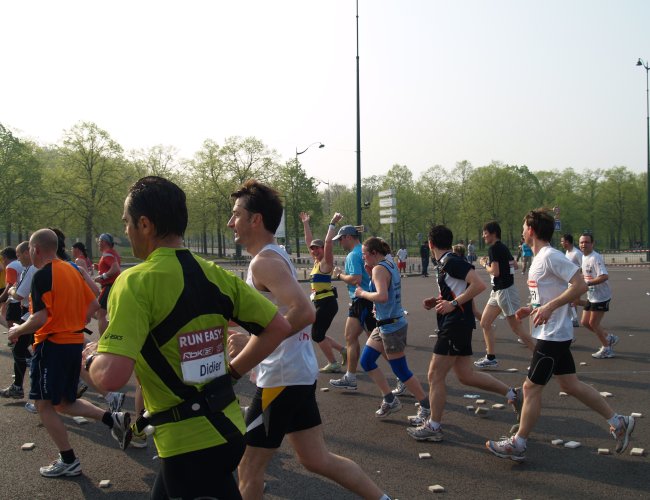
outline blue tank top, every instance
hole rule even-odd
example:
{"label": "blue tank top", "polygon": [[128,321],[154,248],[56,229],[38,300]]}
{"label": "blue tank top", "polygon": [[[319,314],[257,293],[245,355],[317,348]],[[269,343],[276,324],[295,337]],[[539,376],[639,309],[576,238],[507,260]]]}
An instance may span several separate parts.
{"label": "blue tank top", "polygon": [[[393,322],[379,326],[380,331],[385,334],[392,333],[406,326],[407,323],[401,303],[401,280],[400,275],[394,263],[383,260],[377,264],[388,270],[391,276],[388,291],[388,300],[384,303],[375,303],[375,316],[379,323],[383,320],[388,320],[393,319]],[[371,283],[372,291],[375,291],[374,283]]]}

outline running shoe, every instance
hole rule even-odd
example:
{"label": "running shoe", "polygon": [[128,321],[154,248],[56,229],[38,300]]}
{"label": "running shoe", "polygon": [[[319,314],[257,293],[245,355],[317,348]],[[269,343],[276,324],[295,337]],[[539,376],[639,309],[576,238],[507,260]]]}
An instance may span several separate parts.
{"label": "running shoe", "polygon": [[88,385],[86,385],[83,381],[79,380],[77,391],[77,399],[81,398],[83,395],[88,389]]}
{"label": "running shoe", "polygon": [[340,352],[341,356],[341,366],[346,366],[347,364],[347,348],[345,347],[343,347]]}
{"label": "running shoe", "polygon": [[398,396],[399,396],[403,395],[406,391],[407,390],[405,385],[402,381],[398,379],[395,388],[391,391],[393,395]]}
{"label": "running shoe", "polygon": [[610,348],[617,344],[619,341],[620,340],[619,337],[613,334],[608,334],[606,338],[608,345]]}
{"label": "running shoe", "polygon": [[113,422],[113,426],[111,430],[111,433],[114,439],[119,442],[120,449],[125,450],[128,446],[132,437],[132,433],[130,425],[131,420],[129,412],[116,412],[112,414]]}
{"label": "running shoe", "polygon": [[68,464],[63,462],[60,456],[51,464],[40,468],[40,474],[45,477],[73,476],[77,476],[82,473],[79,459],[77,457],[72,463]]}
{"label": "running shoe", "polygon": [[132,424],[131,427],[132,437],[130,442],[130,446],[136,448],[147,448],[147,435],[144,431],[139,433],[136,431],[135,424]]}
{"label": "running shoe", "polygon": [[349,390],[357,390],[357,385],[356,381],[352,381],[348,379],[347,375],[345,375],[339,379],[330,379],[329,383],[332,387]]}
{"label": "running shoe", "polygon": [[474,365],[478,368],[494,368],[498,366],[498,362],[496,358],[491,360],[486,356],[485,357],[478,360],[474,362]]}
{"label": "running shoe", "polygon": [[34,403],[31,402],[27,402],[25,405],[25,410],[33,414],[37,414],[38,412],[38,411]]}
{"label": "running shoe", "polygon": [[628,447],[629,439],[635,427],[635,420],[633,416],[619,416],[619,425],[615,428],[610,425],[610,432],[616,441],[616,453],[622,453]]}
{"label": "running shoe", "polygon": [[321,373],[340,373],[341,371],[341,366],[342,365],[337,362],[332,362],[334,363],[329,363],[325,366],[319,369],[320,374]]}
{"label": "running shoe", "polygon": [[526,448],[518,448],[515,441],[515,435],[500,441],[486,441],[486,448],[499,458],[508,458],[514,461],[520,462],[524,460]]}
{"label": "running shoe", "polygon": [[11,385],[4,389],[0,391],[0,396],[4,398],[20,399],[24,399],[24,393],[23,388],[18,386],[12,383]]}
{"label": "running shoe", "polygon": [[513,410],[515,413],[517,422],[520,421],[523,404],[524,393],[522,388],[520,387],[518,388],[514,388],[515,395],[514,399],[507,401],[513,406]]}
{"label": "running shoe", "polygon": [[615,357],[614,353],[610,347],[601,346],[601,347],[597,352],[590,355],[594,358],[599,359],[606,359]]}
{"label": "running shoe", "polygon": [[521,345],[526,346],[526,343],[519,337],[517,337],[517,342]]}
{"label": "running shoe", "polygon": [[395,397],[392,403],[385,402],[387,401],[383,399],[379,409],[375,413],[376,418],[384,418],[391,414],[399,411],[402,407],[401,403],[397,397]]}
{"label": "running shoe", "polygon": [[431,410],[423,407],[424,406],[419,406],[416,416],[409,416],[408,418],[410,426],[417,427],[424,425],[429,419],[431,414]]}
{"label": "running shoe", "polygon": [[105,399],[108,404],[108,408],[111,413],[115,413],[120,411],[125,399],[125,393],[117,392],[110,392],[106,394]]}
{"label": "running shoe", "polygon": [[442,433],[441,426],[434,430],[430,427],[428,422],[425,423],[417,427],[408,427],[406,430],[409,435],[414,439],[418,441],[427,441],[438,442],[442,441]]}

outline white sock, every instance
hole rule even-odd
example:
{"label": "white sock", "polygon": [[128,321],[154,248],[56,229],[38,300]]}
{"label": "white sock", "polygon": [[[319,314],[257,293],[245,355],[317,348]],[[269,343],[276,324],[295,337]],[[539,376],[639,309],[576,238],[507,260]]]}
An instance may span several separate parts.
{"label": "white sock", "polygon": [[438,430],[441,426],[442,425],[438,422],[431,420],[430,419],[428,424],[431,429],[435,431],[436,430]]}
{"label": "white sock", "polygon": [[356,381],[356,374],[351,372],[347,371],[345,376],[346,376],[347,379],[352,382]]}
{"label": "white sock", "polygon": [[378,500],[391,500],[391,496],[390,498],[387,494],[384,493],[380,499]]}
{"label": "white sock", "polygon": [[620,423],[620,419],[619,421],[620,415],[616,413],[615,413],[612,418],[608,419],[607,422],[614,428],[618,428],[618,427]]}
{"label": "white sock", "polygon": [[507,400],[512,401],[515,399],[516,394],[514,390],[514,388],[510,387],[512,388],[509,388],[507,393],[506,396]]}
{"label": "white sock", "polygon": [[527,439],[521,437],[517,434],[515,437],[514,442],[516,446],[520,449],[526,449]]}

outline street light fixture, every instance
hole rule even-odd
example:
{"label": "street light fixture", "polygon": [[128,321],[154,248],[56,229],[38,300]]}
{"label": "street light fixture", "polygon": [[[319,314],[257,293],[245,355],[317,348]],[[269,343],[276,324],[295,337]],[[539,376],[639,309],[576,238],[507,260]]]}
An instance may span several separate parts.
{"label": "street light fixture", "polygon": [[650,262],[650,99],[648,82],[649,83],[648,75],[650,68],[648,61],[643,61],[640,57],[635,65],[643,67],[646,71],[646,115],[647,149],[647,176],[646,180],[647,202],[647,220],[646,247],[647,251],[646,256],[646,262]]}
{"label": "street light fixture", "polygon": [[[317,141],[307,146],[304,150],[300,151],[299,152],[297,146],[296,149],[295,155],[296,161],[296,168],[299,164],[298,156],[306,152],[313,146],[318,145],[319,149],[326,147],[321,141]],[[290,249],[288,244],[289,240],[287,229],[287,224],[286,209],[285,211],[284,223],[285,241],[285,247]],[[298,242],[298,238],[296,235],[296,244],[297,256],[300,257],[300,251]]]}

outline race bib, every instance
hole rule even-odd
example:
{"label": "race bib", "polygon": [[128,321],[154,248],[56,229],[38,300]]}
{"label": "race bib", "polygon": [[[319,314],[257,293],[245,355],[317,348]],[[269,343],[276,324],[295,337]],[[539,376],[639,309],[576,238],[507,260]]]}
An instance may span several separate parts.
{"label": "race bib", "polygon": [[223,339],[223,326],[183,334],[178,337],[182,373],[184,382],[193,384],[204,383],[226,374]]}
{"label": "race bib", "polygon": [[534,309],[541,306],[539,294],[537,282],[534,280],[528,280],[527,284],[529,289],[531,307]]}

